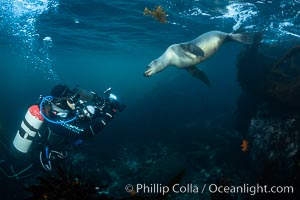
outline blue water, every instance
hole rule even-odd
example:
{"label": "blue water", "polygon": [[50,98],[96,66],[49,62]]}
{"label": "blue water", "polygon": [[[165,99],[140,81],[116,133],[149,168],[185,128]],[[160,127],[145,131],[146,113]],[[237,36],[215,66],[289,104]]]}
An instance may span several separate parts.
{"label": "blue water", "polygon": [[[220,30],[226,32],[260,31],[264,33],[263,42],[271,45],[288,42],[295,43],[300,41],[300,0],[260,0],[256,1],[194,0],[143,0],[127,1],[115,0],[111,1],[103,0],[0,0],[0,75],[1,79],[0,124],[8,141],[12,138],[28,107],[37,101],[40,94],[48,95],[53,84],[61,83],[91,89],[101,94],[105,89],[111,86],[113,90],[127,106],[126,110],[122,113],[96,138],[92,142],[93,148],[88,151],[95,152],[109,160],[116,158],[126,146],[142,146],[148,143],[161,143],[175,147],[179,150],[186,149],[195,144],[212,145],[218,136],[226,138],[225,132],[233,131],[237,97],[241,94],[236,75],[236,58],[243,45],[236,43],[227,43],[211,58],[198,66],[207,73],[212,85],[209,89],[204,84],[188,75],[184,70],[170,68],[150,78],[144,78],[143,73],[150,62],[162,54],[169,45],[191,40],[201,34],[211,30]],[[157,5],[161,5],[167,13],[167,23],[163,24],[151,17],[142,15],[145,7],[152,9]]]}

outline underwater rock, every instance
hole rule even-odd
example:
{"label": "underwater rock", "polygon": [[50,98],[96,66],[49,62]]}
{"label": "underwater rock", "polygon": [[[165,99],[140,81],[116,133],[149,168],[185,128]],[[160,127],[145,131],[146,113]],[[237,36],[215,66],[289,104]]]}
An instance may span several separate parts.
{"label": "underwater rock", "polygon": [[299,108],[300,106],[300,49],[300,45],[292,48],[281,58],[273,65],[270,72],[267,80],[268,82],[266,94],[269,98],[274,99],[280,103],[290,106]]}
{"label": "underwater rock", "polygon": [[300,108],[300,46],[296,46],[289,49],[284,48],[285,45],[280,44],[271,46],[266,44],[254,43],[256,44],[241,51],[238,58],[237,68],[238,70],[238,80],[240,85],[243,90],[250,94],[268,101],[274,103],[286,106],[287,107],[295,107]]}
{"label": "underwater rock", "polygon": [[106,186],[97,186],[91,183],[77,175],[73,175],[72,167],[68,169],[63,167],[58,166],[52,174],[46,174],[37,178],[40,183],[32,185],[26,188],[33,195],[26,200],[39,200],[46,199],[50,200],[59,199],[70,199],[74,200],[78,199],[82,200],[87,199],[87,200],[98,199],[113,199],[107,195],[105,195],[100,197],[100,191],[106,188]]}
{"label": "underwater rock", "polygon": [[261,95],[265,89],[266,82],[266,78],[273,62],[273,58],[266,55],[262,53],[261,48],[262,47],[261,40],[262,35],[256,34],[253,45],[248,46],[240,51],[237,60],[237,78],[240,85],[243,90],[253,95]]}
{"label": "underwater rock", "polygon": [[266,118],[256,117],[251,120],[251,124],[249,130],[251,137],[252,135],[253,141],[252,148],[256,155],[259,155],[271,160],[280,158],[284,158],[288,159],[294,156],[298,152],[299,146],[297,139],[299,139],[299,130],[295,130],[294,131],[295,127],[294,123],[299,120],[297,116],[291,116],[290,118],[284,119],[269,117],[271,118]]}
{"label": "underwater rock", "polygon": [[270,111],[271,107],[260,106],[257,114],[251,121],[249,129],[248,136],[250,139],[250,150],[253,160],[262,180],[265,182],[276,183],[291,183],[297,177],[297,181],[299,181],[300,161],[300,118],[298,114],[292,113],[279,113],[275,114]]}

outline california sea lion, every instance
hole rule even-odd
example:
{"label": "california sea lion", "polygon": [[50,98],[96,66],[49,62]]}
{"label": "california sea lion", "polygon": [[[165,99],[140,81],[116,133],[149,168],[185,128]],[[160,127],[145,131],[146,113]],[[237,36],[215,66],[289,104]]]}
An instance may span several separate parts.
{"label": "california sea lion", "polygon": [[153,75],[161,71],[167,67],[173,65],[179,68],[183,68],[187,70],[191,75],[203,81],[207,86],[211,85],[205,73],[197,68],[196,69],[196,65],[204,61],[216,52],[221,45],[226,42],[231,41],[235,41],[243,43],[248,45],[253,43],[254,37],[254,33],[237,33],[237,34],[221,32],[222,31],[211,31],[203,34],[191,41],[179,44],[174,44],[168,47],[166,51],[158,58],[154,60],[149,64],[148,69],[144,73],[145,76],[148,77]]}

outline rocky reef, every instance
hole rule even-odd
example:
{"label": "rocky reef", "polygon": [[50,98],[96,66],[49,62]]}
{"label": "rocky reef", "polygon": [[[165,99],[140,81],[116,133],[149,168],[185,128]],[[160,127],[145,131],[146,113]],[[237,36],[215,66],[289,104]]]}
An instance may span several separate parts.
{"label": "rocky reef", "polygon": [[299,111],[300,107],[300,47],[293,42],[289,44],[276,44],[270,45],[261,43],[258,41],[254,45],[240,52],[237,65],[238,71],[238,78],[240,85],[244,92],[239,101],[237,122],[239,130],[249,142],[250,146],[249,152],[252,158],[252,162],[256,173],[256,178],[258,182],[272,185],[292,185],[296,190],[300,188],[300,152],[299,148],[300,144],[300,115]]}
{"label": "rocky reef", "polygon": [[273,163],[272,170],[276,170],[285,172],[283,176],[279,175],[277,176],[271,175],[271,177],[264,177],[267,179],[274,179],[273,181],[280,183],[280,181],[289,182],[298,177],[300,169],[299,149],[300,139],[300,122],[299,115],[290,113],[289,115],[269,113],[270,108],[265,105],[261,105],[258,109],[257,115],[251,119],[251,123],[249,127],[248,137],[251,141],[251,152],[254,162],[256,162],[258,168],[263,174],[264,164],[269,163]]}
{"label": "rocky reef", "polygon": [[265,100],[272,104],[280,104],[286,107],[300,108],[300,46],[294,46],[289,49],[279,44],[271,46],[264,44],[260,44],[258,40],[255,45],[251,46],[240,52],[237,65],[238,73],[238,80],[242,89],[247,93]]}

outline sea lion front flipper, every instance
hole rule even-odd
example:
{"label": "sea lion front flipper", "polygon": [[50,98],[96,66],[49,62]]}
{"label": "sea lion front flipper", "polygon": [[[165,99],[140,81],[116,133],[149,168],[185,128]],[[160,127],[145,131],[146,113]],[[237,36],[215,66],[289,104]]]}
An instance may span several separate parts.
{"label": "sea lion front flipper", "polygon": [[204,57],[204,52],[201,48],[194,44],[190,43],[184,43],[179,45],[181,49],[184,49],[182,50],[187,51],[197,56],[198,57]]}
{"label": "sea lion front flipper", "polygon": [[210,82],[206,74],[195,66],[192,66],[185,69],[194,77],[199,79],[205,83],[206,85],[210,87]]}

